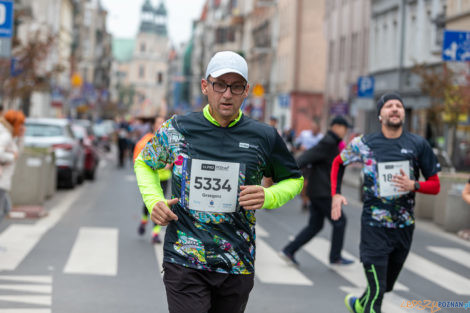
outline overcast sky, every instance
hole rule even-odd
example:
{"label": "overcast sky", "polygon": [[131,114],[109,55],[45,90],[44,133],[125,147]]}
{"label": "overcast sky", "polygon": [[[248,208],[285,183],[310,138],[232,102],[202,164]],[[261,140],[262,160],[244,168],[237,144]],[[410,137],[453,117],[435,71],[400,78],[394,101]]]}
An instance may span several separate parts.
{"label": "overcast sky", "polygon": [[[140,10],[145,0],[101,0],[102,5],[108,12],[107,29],[114,37],[123,38],[133,38],[136,34],[139,26],[140,18]],[[203,5],[206,0],[164,0],[168,13],[168,26],[169,36],[172,41],[177,44],[189,40],[191,33],[192,21],[200,17]],[[151,0],[153,5],[157,6],[161,0]]]}

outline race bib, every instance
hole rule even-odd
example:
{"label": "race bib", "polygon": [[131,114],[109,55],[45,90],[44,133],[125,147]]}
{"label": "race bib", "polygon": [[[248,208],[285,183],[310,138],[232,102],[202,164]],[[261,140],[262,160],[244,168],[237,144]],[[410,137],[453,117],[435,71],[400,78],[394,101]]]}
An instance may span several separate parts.
{"label": "race bib", "polygon": [[397,196],[409,193],[409,191],[398,191],[398,187],[393,184],[392,180],[394,175],[401,175],[400,170],[404,171],[406,175],[410,176],[410,170],[409,161],[397,161],[393,162],[379,162],[378,165],[379,182],[380,192],[380,197],[386,197]]}
{"label": "race bib", "polygon": [[192,159],[191,163],[191,167],[188,208],[192,210],[209,212],[228,213],[235,212],[237,208],[238,183],[240,168],[240,164],[238,163],[201,160],[197,159]]}

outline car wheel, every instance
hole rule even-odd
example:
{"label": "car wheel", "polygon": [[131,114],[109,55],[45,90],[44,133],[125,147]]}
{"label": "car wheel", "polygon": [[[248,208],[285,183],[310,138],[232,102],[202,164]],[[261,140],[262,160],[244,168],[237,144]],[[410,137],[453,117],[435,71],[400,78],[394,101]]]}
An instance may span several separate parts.
{"label": "car wheel", "polygon": [[96,175],[96,168],[94,168],[94,169],[88,172],[88,179],[93,181],[94,179],[95,181]]}
{"label": "car wheel", "polygon": [[68,176],[66,181],[65,183],[65,187],[71,189],[73,189],[75,186],[77,182],[77,176],[75,172],[73,170],[69,176]]}
{"label": "car wheel", "polygon": [[83,183],[85,178],[85,174],[86,173],[82,172],[78,174],[77,179],[77,184],[79,184],[79,185]]}

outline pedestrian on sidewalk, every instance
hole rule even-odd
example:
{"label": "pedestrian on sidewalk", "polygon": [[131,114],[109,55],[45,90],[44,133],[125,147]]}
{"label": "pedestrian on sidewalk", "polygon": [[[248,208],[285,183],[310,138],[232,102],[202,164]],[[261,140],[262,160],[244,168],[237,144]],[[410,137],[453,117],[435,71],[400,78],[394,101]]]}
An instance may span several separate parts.
{"label": "pedestrian on sidewalk", "polygon": [[[440,166],[429,144],[423,137],[404,131],[405,109],[401,96],[395,92],[388,92],[381,96],[377,103],[378,118],[381,124],[381,131],[375,133],[354,138],[333,162],[331,177],[332,208],[331,215],[333,220],[339,220],[342,215],[341,205],[347,205],[347,200],[341,193],[341,183],[344,167],[355,162],[363,163],[364,183],[364,201],[361,222],[360,259],[363,264],[368,285],[364,293],[359,298],[350,294],[345,297],[345,305],[351,313],[380,313],[384,294],[392,290],[410,250],[415,221],[414,216],[415,193],[437,194],[440,189],[438,174]],[[423,174],[426,181],[419,181],[420,170]]]}
{"label": "pedestrian on sidewalk", "polygon": [[[133,160],[134,162],[142,150],[148,142],[152,139],[166,119],[162,116],[157,116],[154,121],[153,128],[152,126],[153,132],[149,132],[144,135],[135,145],[133,153]],[[168,184],[171,177],[171,165],[167,165],[166,167],[158,170],[158,175],[160,179],[160,183],[163,191],[163,195],[167,196],[168,192]],[[143,204],[141,220],[138,229],[138,234],[142,235],[145,233],[147,222],[148,224],[149,212],[144,204]],[[152,230],[152,243],[156,244],[161,242],[159,235],[161,230],[161,226],[154,222],[154,226]]]}
{"label": "pedestrian on sidewalk", "polygon": [[330,128],[318,144],[303,153],[296,161],[301,169],[307,168],[309,179],[307,185],[306,192],[310,200],[310,214],[308,225],[301,230],[292,242],[286,245],[280,253],[281,257],[290,263],[298,265],[295,254],[299,249],[313,238],[323,227],[325,217],[329,220],[333,227],[330,253],[329,260],[331,264],[343,265],[352,264],[351,260],[346,259],[341,256],[341,252],[343,245],[346,222],[346,217],[343,213],[340,218],[335,221],[331,219],[330,171],[333,160],[339,153],[339,144],[346,134],[350,125],[344,117],[337,116],[330,122]]}
{"label": "pedestrian on sidewalk", "polygon": [[24,128],[25,116],[21,111],[9,110],[0,118],[0,218],[7,214],[11,209],[12,204],[9,194],[11,187],[12,179],[14,172],[16,161],[19,155],[19,149],[20,139],[24,134]]}
{"label": "pedestrian on sidewalk", "polygon": [[[205,77],[201,81],[202,93],[207,96],[209,104],[200,112],[174,116],[164,123],[156,135],[149,142],[135,161],[135,170],[139,187],[146,205],[151,212],[151,219],[161,226],[168,225],[164,241],[164,281],[170,313],[239,313],[244,312],[254,281],[255,236],[256,210],[280,207],[298,194],[302,188],[303,180],[298,166],[275,128],[245,116],[240,108],[249,91],[247,62],[243,57],[232,51],[223,51],[215,54],[208,64]],[[174,162],[172,181],[172,198],[168,200],[164,198],[156,171]],[[263,176],[272,178],[275,184],[265,189],[260,185]]]}

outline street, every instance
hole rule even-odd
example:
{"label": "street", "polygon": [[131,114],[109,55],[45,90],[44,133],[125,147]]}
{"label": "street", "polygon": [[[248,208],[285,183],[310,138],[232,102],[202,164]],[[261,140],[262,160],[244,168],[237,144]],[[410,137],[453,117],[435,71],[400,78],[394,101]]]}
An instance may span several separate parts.
{"label": "street", "polygon": [[[144,237],[137,234],[142,202],[130,163],[123,169],[117,169],[115,159],[108,154],[101,163],[95,183],[86,182],[80,187],[73,190],[61,190],[46,203],[48,216],[35,220],[3,219],[0,224],[0,313],[62,313],[117,312],[121,313],[168,312],[161,271],[162,244],[151,245],[150,224]],[[306,223],[309,214],[301,213],[299,197],[275,211],[261,211],[257,213],[257,254],[255,287],[251,294],[246,313],[268,312],[275,313],[327,312],[334,313],[348,312],[343,303],[346,293],[353,292],[360,296],[365,286],[365,279],[358,258],[360,208],[355,187],[342,186],[344,194],[349,197],[349,204],[345,209],[348,219],[343,257],[355,259],[354,265],[344,267],[330,266],[328,260],[330,228],[327,222],[321,233],[298,253],[299,268],[289,266],[278,257],[278,252]],[[383,309],[385,313],[406,312],[432,312],[429,308],[411,308],[406,301],[460,301],[466,304],[470,299],[470,243],[452,234],[444,233],[429,222],[418,220],[412,250],[393,293],[386,294]],[[442,308],[439,312],[465,312],[464,308]]]}

